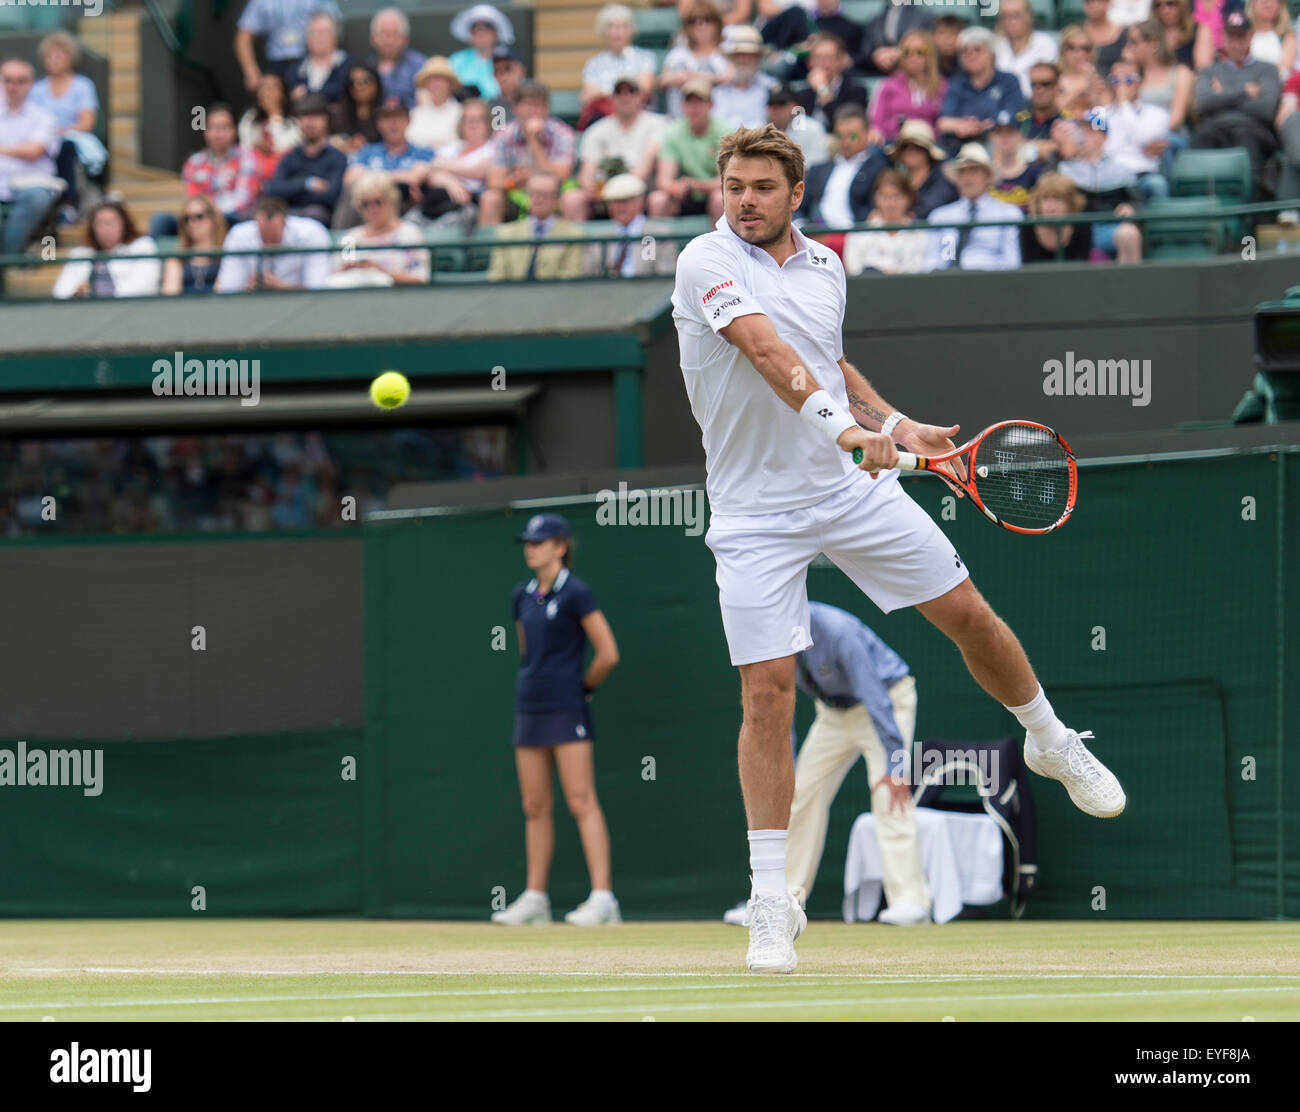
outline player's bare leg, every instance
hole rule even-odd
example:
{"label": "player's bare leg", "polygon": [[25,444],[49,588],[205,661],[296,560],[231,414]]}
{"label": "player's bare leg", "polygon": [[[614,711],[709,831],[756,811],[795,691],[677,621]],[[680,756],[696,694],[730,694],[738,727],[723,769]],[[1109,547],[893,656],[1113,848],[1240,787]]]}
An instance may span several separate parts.
{"label": "player's bare leg", "polygon": [[1121,813],[1127,800],[1116,777],[1087,750],[1080,738],[1093,736],[1068,729],[1055,715],[1015,634],[967,579],[946,593],[916,608],[957,645],[971,674],[983,689],[1009,709],[1026,729],[1025,761],[1032,771],[1062,781],[1077,807],[1095,817],[1112,817]]}
{"label": "player's bare leg", "polygon": [[753,972],[793,972],[797,965],[793,942],[806,925],[806,915],[788,889],[785,873],[786,836],[795,782],[790,737],[794,706],[794,656],[740,666],[743,718],[738,747],[738,763],[748,825],[753,889],[749,906],[750,942],[746,965]]}

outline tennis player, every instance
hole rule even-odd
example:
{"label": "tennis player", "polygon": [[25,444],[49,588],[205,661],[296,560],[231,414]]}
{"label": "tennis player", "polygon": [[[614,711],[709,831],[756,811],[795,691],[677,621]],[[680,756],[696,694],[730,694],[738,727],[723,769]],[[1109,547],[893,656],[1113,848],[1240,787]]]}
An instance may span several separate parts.
{"label": "tennis player", "polygon": [[[558,771],[568,807],[577,823],[591,882],[590,897],[564,917],[569,924],[591,926],[621,922],[620,908],[612,892],[610,838],[594,785],[593,732],[589,703],[592,694],[619,661],[614,635],[587,585],[570,572],[573,540],[569,522],[559,514],[535,514],[516,539],[523,543],[525,562],[534,575],[530,582],[517,584],[511,597],[522,658],[517,678],[514,742],[525,824],[527,882],[524,893],[490,918],[506,926],[551,922],[548,879],[554,849],[553,790],[554,768]],[[595,654],[583,674],[583,660],[588,640]]]}
{"label": "tennis player", "polygon": [[[1098,818],[1120,814],[1126,799],[1117,779],[1085,748],[1081,736],[1058,720],[1014,634],[975,589],[957,552],[931,518],[899,488],[895,441],[919,455],[935,456],[952,449],[957,428],[922,424],[893,409],[845,357],[841,338],[847,286],[840,258],[793,227],[790,220],[804,193],[801,148],[773,126],[737,129],[720,140],[718,159],[725,209],[714,231],[693,240],[679,255],[672,301],[686,387],[705,447],[711,519],[706,541],[715,556],[722,618],[732,662],[740,671],[743,720],[737,749],[747,819],[752,883],[748,968],[755,972],[792,972],[798,964],[793,944],[807,917],[786,883],[786,839],[794,779],[789,737],[794,701],[794,658],[811,644],[805,570],[822,551],[883,611],[913,606],[955,642],[976,682],[1013,713],[1026,730],[1025,759],[1031,770],[1062,782],[1077,807]],[[863,451],[860,466],[850,459],[855,447]]]}

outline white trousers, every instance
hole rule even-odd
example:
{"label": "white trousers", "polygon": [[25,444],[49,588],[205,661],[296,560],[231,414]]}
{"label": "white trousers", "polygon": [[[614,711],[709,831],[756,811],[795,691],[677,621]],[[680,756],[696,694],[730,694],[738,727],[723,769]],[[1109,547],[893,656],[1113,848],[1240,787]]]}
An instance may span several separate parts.
{"label": "white trousers", "polygon": [[[816,717],[796,760],[795,787],[787,836],[787,879],[790,887],[801,886],[810,894],[824,849],[832,801],[859,755],[865,758],[871,785],[889,773],[885,748],[864,705],[841,710],[816,701]],[[932,903],[921,862],[914,809],[910,798],[902,810],[891,808],[891,797],[887,783],[873,790],[871,804],[881,856],[885,896],[892,907],[906,902],[928,910]],[[908,675],[889,688],[895,717],[906,750],[910,753],[914,733],[917,697],[914,678]]]}

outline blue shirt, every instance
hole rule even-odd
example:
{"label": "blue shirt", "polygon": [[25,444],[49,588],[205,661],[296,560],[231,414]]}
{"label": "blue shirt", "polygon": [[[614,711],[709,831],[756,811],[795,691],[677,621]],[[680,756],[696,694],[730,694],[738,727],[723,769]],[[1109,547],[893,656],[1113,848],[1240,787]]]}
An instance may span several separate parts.
{"label": "blue shirt", "polygon": [[512,613],[523,629],[525,651],[521,661],[516,683],[516,709],[525,712],[563,710],[582,706],[586,702],[583,685],[584,661],[587,639],[580,620],[598,608],[589,586],[563,568],[548,594],[540,594],[537,579],[516,585],[512,597]]}
{"label": "blue shirt", "polygon": [[334,0],[250,0],[240,17],[238,27],[256,34],[267,34],[265,49],[267,59],[274,62],[301,58],[306,55],[305,36],[307,23],[313,14],[322,10],[341,22],[341,13]]}
{"label": "blue shirt", "polygon": [[434,161],[435,153],[427,148],[408,145],[399,153],[393,154],[382,141],[364,145],[351,155],[349,166],[361,166],[371,170],[380,170],[391,173]]}
{"label": "blue shirt", "polygon": [[451,54],[448,60],[463,85],[473,85],[477,87],[481,98],[489,100],[500,96],[500,89],[494,75],[494,63],[491,57],[485,58],[472,47],[466,47]]}
{"label": "blue shirt", "polygon": [[87,109],[98,111],[99,105],[95,86],[89,78],[79,74],[74,76],[68,90],[59,98],[52,93],[50,78],[46,77],[35,83],[28,96],[29,101],[47,110],[54,116],[61,131],[73,127],[80,112]]}
{"label": "blue shirt", "polygon": [[427,56],[409,47],[401,58],[397,61],[390,72],[385,73],[381,70],[379,60],[373,52],[367,60],[366,64],[380,74],[383,99],[394,97],[398,98],[409,108],[416,105],[415,78],[427,60]]}
{"label": "blue shirt", "polygon": [[999,111],[1008,111],[1014,116],[1027,106],[1019,80],[1014,74],[995,70],[993,78],[988,85],[981,89],[975,89],[966,71],[959,71],[951,80],[939,112],[940,117],[972,117],[982,120],[996,120]]}
{"label": "blue shirt", "polygon": [[810,602],[810,634],[815,644],[797,656],[796,682],[801,689],[829,706],[840,709],[861,705],[865,707],[884,746],[891,773],[901,774],[904,744],[896,722],[889,688],[910,673],[907,664],[864,623],[848,612],[821,602]]}

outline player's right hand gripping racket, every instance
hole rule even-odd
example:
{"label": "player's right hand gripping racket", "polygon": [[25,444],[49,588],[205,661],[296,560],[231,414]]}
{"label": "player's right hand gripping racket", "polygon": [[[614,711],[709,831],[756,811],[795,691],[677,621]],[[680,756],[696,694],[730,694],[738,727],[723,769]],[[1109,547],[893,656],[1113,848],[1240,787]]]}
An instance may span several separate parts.
{"label": "player's right hand gripping racket", "polygon": [[[927,471],[940,474],[946,482],[963,490],[990,521],[1006,529],[1023,534],[1045,534],[1064,524],[1075,508],[1077,493],[1077,465],[1068,443],[1050,427],[1026,420],[1011,420],[994,424],[960,447],[939,456],[923,457],[899,450],[899,469]],[[862,449],[853,449],[854,463],[862,463]]]}

